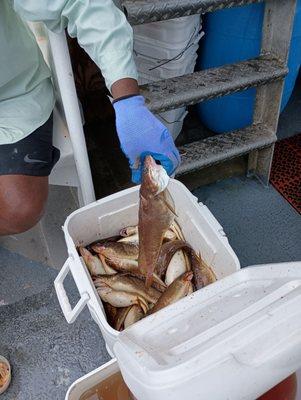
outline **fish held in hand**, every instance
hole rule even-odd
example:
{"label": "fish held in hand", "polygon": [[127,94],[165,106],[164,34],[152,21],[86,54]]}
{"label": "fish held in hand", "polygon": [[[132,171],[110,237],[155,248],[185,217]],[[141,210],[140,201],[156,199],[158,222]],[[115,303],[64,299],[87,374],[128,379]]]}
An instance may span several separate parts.
{"label": "fish held in hand", "polygon": [[193,277],[192,271],[190,271],[185,273],[175,280],[166,290],[161,296],[155,305],[150,311],[150,315],[169,305],[174,303],[184,297],[191,293],[192,287],[191,281]]}
{"label": "fish held in hand", "polygon": [[106,272],[102,263],[100,259],[96,256],[92,255],[92,253],[84,247],[79,247],[78,249],[80,254],[84,260],[85,264],[90,272],[91,276],[97,276],[95,275],[105,274]]}
{"label": "fish held in hand", "polygon": [[138,259],[139,267],[146,276],[146,287],[150,287],[153,279],[153,274],[159,255],[160,250],[165,233],[169,228],[175,217],[174,205],[167,189],[169,178],[166,172],[162,166],[156,164],[154,160],[151,156],[147,156],[145,159],[140,192],[139,219],[138,231],[139,235],[139,257]]}

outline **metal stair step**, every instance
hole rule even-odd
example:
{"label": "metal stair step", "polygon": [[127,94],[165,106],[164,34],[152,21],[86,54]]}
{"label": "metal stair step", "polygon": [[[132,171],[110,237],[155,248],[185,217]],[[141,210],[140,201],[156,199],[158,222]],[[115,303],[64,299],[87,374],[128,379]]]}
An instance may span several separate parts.
{"label": "metal stair step", "polygon": [[195,104],[207,100],[243,90],[253,87],[261,86],[277,80],[282,79],[286,76],[288,69],[276,58],[271,55],[265,55],[257,58],[237,63],[201,71],[186,75],[146,84],[141,86],[141,92],[144,96],[149,109],[154,112],[161,112],[185,106]]}
{"label": "metal stair step", "polygon": [[263,0],[151,0],[119,0],[130,24],[134,25],[164,20],[208,12],[214,11],[219,9],[240,6],[248,4],[261,2]]}
{"label": "metal stair step", "polygon": [[179,147],[182,159],[182,162],[178,170],[176,175],[179,176],[196,171],[201,169],[248,153],[253,150],[267,147],[274,143],[277,139],[275,134],[261,124],[255,124],[240,130],[229,133],[214,136]]}

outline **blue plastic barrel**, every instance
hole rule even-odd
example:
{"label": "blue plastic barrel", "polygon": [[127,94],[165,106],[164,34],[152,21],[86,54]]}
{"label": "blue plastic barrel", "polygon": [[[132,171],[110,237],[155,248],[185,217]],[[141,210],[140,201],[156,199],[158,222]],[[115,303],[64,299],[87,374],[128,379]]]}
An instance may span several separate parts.
{"label": "blue plastic barrel", "polygon": [[[256,57],[260,53],[263,18],[264,12],[264,2],[247,6],[222,10],[212,13],[206,14],[204,21],[205,36],[202,40],[198,65],[199,70],[215,67]],[[252,123],[256,89],[251,89],[198,104],[199,117],[205,126],[217,133],[227,132],[242,128]],[[298,0],[289,59],[289,73],[286,78],[281,109],[285,107],[292,93],[301,63],[301,0]]]}

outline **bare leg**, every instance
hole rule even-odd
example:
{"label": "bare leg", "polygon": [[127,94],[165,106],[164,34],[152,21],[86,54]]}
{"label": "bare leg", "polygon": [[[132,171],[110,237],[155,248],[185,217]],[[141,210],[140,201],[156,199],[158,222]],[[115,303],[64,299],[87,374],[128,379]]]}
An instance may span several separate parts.
{"label": "bare leg", "polygon": [[48,194],[48,177],[40,177],[20,175],[2,175],[0,178],[0,236],[20,233],[26,231],[34,226],[39,221],[43,214]]}

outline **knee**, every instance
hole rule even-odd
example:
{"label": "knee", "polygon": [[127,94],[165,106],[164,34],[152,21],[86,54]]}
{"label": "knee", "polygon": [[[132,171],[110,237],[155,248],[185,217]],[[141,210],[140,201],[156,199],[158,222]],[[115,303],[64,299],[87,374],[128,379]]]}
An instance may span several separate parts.
{"label": "knee", "polygon": [[22,185],[12,185],[8,190],[3,190],[0,196],[0,235],[6,235],[22,233],[33,227],[40,219],[43,215],[48,193],[48,186],[43,181],[43,185],[38,181],[34,181],[35,186],[22,183]]}
{"label": "knee", "polygon": [[28,204],[24,203],[21,208],[17,209],[14,208],[9,211],[10,219],[10,228],[13,234],[22,233],[30,229],[36,225],[39,221],[43,215],[44,211],[44,204]]}
{"label": "knee", "polygon": [[16,205],[12,204],[6,207],[6,214],[4,226],[7,234],[17,234],[22,233],[32,228],[38,223],[42,216],[44,212],[44,202],[37,202],[35,201],[31,202],[29,198],[29,201],[25,201],[21,204]]}

